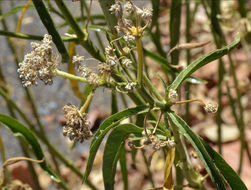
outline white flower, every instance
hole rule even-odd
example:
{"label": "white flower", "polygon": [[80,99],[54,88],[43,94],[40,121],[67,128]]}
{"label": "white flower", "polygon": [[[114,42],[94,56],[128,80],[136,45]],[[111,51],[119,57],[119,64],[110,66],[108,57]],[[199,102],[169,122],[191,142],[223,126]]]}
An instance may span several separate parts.
{"label": "white flower", "polygon": [[126,90],[130,91],[134,89],[136,87],[137,83],[133,82],[129,82],[131,83],[127,83],[125,87]]}
{"label": "white flower", "polygon": [[151,21],[152,17],[152,9],[150,8],[144,8],[142,12],[143,12],[141,16],[142,18],[145,22]]}
{"label": "white flower", "polygon": [[132,61],[130,59],[126,58],[124,59],[122,59],[122,65],[127,68],[132,64]]}
{"label": "white flower", "polygon": [[85,57],[84,56],[80,56],[76,55],[77,56],[73,56],[72,63],[76,65],[76,66],[80,66],[83,61],[84,63]]}
{"label": "white flower", "polygon": [[132,6],[131,2],[126,2],[123,7],[123,16],[125,17],[129,17],[132,13],[134,9],[133,4]]}
{"label": "white flower", "polygon": [[177,91],[176,91],[172,89],[170,89],[168,93],[168,97],[171,103],[175,103],[178,99],[178,96]]}
{"label": "white flower", "polygon": [[106,63],[112,67],[116,66],[118,62],[118,58],[115,56],[111,56],[107,55],[106,58]]}
{"label": "white flower", "polygon": [[109,10],[111,13],[116,15],[117,16],[123,17],[122,16],[123,13],[121,4],[119,1],[117,2],[111,6]]}
{"label": "white flower", "polygon": [[105,48],[105,54],[110,55],[112,55],[114,53],[115,49],[109,45]]}
{"label": "white flower", "polygon": [[126,35],[123,35],[124,40],[128,42],[132,42],[135,41],[135,37],[132,35],[128,33],[124,34]]}

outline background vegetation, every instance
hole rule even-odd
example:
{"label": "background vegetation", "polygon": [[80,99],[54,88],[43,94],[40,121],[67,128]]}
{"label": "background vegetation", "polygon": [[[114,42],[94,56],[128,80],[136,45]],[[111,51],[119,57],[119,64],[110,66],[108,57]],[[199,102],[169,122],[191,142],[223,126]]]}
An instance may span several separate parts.
{"label": "background vegetation", "polygon": [[[129,3],[133,6],[127,18],[120,10],[111,10],[111,6],[116,2],[112,0],[86,1],[41,0],[15,1],[0,1],[1,42],[0,77],[0,121],[1,177],[0,184],[3,189],[85,189],[167,189],[246,189],[251,188],[249,180],[251,159],[250,148],[250,83],[251,73],[250,69],[251,59],[250,55],[251,29],[250,1],[242,0],[235,1],[213,0],[181,0],[117,1],[123,4]],[[45,34],[52,36],[53,50],[58,56],[59,67],[50,67],[54,82],[50,87],[38,82],[38,86],[22,87],[22,78],[16,72],[22,65],[25,55],[32,49],[28,42],[43,40]],[[63,135],[61,124],[70,126],[67,112],[63,118],[61,107],[69,103],[77,106],[84,119],[89,109],[90,130],[93,135],[90,141],[81,136],[81,140],[67,132],[65,135],[70,137],[73,142]],[[78,65],[76,58],[94,74],[99,79],[93,80]],[[126,25],[124,19],[128,19],[133,24]],[[112,52],[106,51],[109,44],[112,48]],[[115,29],[119,23],[120,33]],[[22,174],[15,172],[15,166]],[[77,55],[85,55],[84,60]],[[20,161],[28,161],[23,166]],[[128,66],[122,61],[129,61]]]}

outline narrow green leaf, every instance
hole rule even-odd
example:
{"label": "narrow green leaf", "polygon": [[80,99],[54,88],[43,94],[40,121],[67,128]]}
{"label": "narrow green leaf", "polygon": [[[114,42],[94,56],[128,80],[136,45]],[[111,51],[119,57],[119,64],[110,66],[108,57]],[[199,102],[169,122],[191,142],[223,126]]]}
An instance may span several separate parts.
{"label": "narrow green leaf", "polygon": [[194,61],[183,70],[181,71],[174,81],[169,87],[169,89],[173,89],[176,90],[186,78],[187,78],[194,72],[203,66],[219,58],[220,58],[228,53],[232,50],[239,44],[240,40],[240,35],[239,33],[235,36],[235,40],[230,44],[220,49],[215,50],[208,53],[200,57],[196,60]]}
{"label": "narrow green leaf", "polygon": [[[182,0],[172,0],[170,14],[170,41],[170,48],[172,48],[174,47],[178,44],[180,36],[180,28],[181,16],[181,12]],[[171,53],[171,64],[173,65],[177,65],[179,61],[179,51],[173,51],[175,52]]]}
{"label": "narrow green leaf", "polygon": [[187,78],[186,81],[192,84],[207,84],[207,81],[196,77],[190,76],[192,77]]}
{"label": "narrow green leaf", "polygon": [[[28,34],[20,33],[11,32],[3,30],[0,30],[0,35],[11,37],[23,39],[32,40],[37,40],[41,41],[43,38],[43,36],[33,35]],[[73,41],[77,42],[77,38],[75,37],[62,36],[62,40],[66,42]]]}
{"label": "narrow green leaf", "polygon": [[117,125],[119,122],[121,120],[136,114],[139,114],[146,113],[150,107],[143,105],[132,108],[129,108],[108,117],[100,126],[98,130],[94,136],[90,146],[90,150],[86,168],[83,178],[83,181],[86,181],[91,171],[94,159],[96,155],[98,149],[104,137],[109,130]]}
{"label": "narrow green leaf", "polygon": [[120,165],[122,176],[123,181],[124,185],[124,190],[127,190],[128,188],[128,172],[126,162],[126,150],[124,146],[122,146],[120,150],[120,155],[119,159]]}
{"label": "narrow green leaf", "polygon": [[[19,6],[15,7],[6,13],[2,15],[0,15],[0,20],[1,20],[7,17],[19,12],[22,11],[25,6],[26,5],[21,5],[23,6]],[[33,8],[35,7],[31,5],[27,7],[29,8],[27,9]]]}
{"label": "narrow green leaf", "polygon": [[116,93],[117,92],[111,92],[111,101],[112,99],[111,104],[111,111],[112,115],[118,112],[117,98]]}
{"label": "narrow green leaf", "polygon": [[[90,19],[93,20],[99,20],[103,21],[104,19],[104,15],[102,14],[94,14],[90,16]],[[61,28],[69,25],[68,24],[67,22],[64,22],[62,23],[57,26],[57,28]],[[75,17],[75,20],[78,22],[82,21],[82,17]],[[87,18],[87,16],[84,16],[83,19],[86,20]]]}
{"label": "narrow green leaf", "polygon": [[217,188],[219,190],[226,190],[223,177],[221,176],[220,172],[214,163],[212,158],[210,156],[206,149],[202,143],[200,139],[190,128],[185,122],[185,121],[178,116],[178,115],[173,112],[168,112],[167,114],[170,120],[179,130],[191,143],[197,152],[207,171]]}
{"label": "narrow green leaf", "polygon": [[103,175],[105,190],[113,190],[114,188],[114,179],[116,170],[116,166],[119,152],[120,149],[123,144],[124,139],[128,134],[132,133],[141,134],[144,128],[140,128],[133,124],[121,124],[123,125],[118,125],[111,133],[108,138],[104,149],[103,160]]}
{"label": "narrow green leaf", "polygon": [[[16,120],[8,116],[1,114],[0,115],[0,123],[4,124],[4,126],[8,128],[12,132],[14,136],[23,136],[31,146],[37,159],[40,160],[45,159],[45,157],[39,143],[36,138],[30,130],[26,127],[20,123]],[[55,181],[58,182],[60,182],[60,180],[53,172],[49,166],[48,166],[46,161],[44,160],[40,165],[43,170]]]}
{"label": "narrow green leaf", "polygon": [[201,138],[200,139],[209,154],[213,160],[216,166],[217,166],[221,173],[224,177],[228,183],[231,188],[231,189],[235,190],[236,189],[247,190],[247,188],[243,182],[240,178],[238,174],[230,167],[222,157]]}
{"label": "narrow green leaf", "polygon": [[35,7],[37,11],[42,22],[46,28],[48,32],[52,37],[53,41],[55,44],[62,57],[62,62],[66,62],[69,58],[69,56],[67,52],[66,48],[58,32],[50,15],[43,1],[39,0],[32,0]]}
{"label": "narrow green leaf", "polygon": [[165,88],[165,91],[167,89],[167,85],[164,80],[159,74],[158,76],[162,83],[164,88]]}

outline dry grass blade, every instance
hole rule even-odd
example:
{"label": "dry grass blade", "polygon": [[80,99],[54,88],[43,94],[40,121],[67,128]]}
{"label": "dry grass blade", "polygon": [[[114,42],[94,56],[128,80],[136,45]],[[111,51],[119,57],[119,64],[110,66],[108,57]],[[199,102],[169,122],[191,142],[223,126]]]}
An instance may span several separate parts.
{"label": "dry grass blade", "polygon": [[44,159],[40,160],[37,160],[25,157],[16,157],[8,159],[3,163],[3,164],[0,169],[0,187],[3,184],[4,180],[4,169],[8,166],[20,161],[28,161],[37,163],[41,163],[45,160]]}
{"label": "dry grass blade", "polygon": [[190,43],[178,44],[169,51],[168,56],[174,51],[176,50],[189,49],[197,48],[202,47],[210,43],[211,41],[212,40],[207,40],[207,41],[192,43]]}

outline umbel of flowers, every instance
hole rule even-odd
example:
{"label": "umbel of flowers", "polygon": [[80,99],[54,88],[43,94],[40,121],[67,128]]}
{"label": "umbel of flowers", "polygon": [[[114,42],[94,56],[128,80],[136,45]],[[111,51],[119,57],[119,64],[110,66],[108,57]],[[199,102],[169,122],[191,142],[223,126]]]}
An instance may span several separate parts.
{"label": "umbel of flowers", "polygon": [[53,69],[57,67],[57,55],[54,54],[52,48],[52,37],[49,35],[45,34],[42,45],[38,43],[32,42],[31,44],[32,48],[31,52],[25,55],[23,62],[19,63],[19,68],[18,70],[19,76],[22,80],[23,86],[27,87],[31,85],[37,85],[37,79],[43,80],[42,81],[46,84],[52,84],[53,80],[52,79],[54,74],[53,73]]}
{"label": "umbel of flowers", "polygon": [[[131,1],[116,0],[114,5],[111,6],[110,10],[111,14],[115,14],[118,19],[118,23],[115,27],[120,38],[114,40],[106,47],[104,52],[106,59],[104,62],[99,62],[97,69],[98,73],[96,73],[90,68],[85,66],[84,62],[88,60],[83,56],[74,55],[72,62],[75,66],[80,76],[70,74],[58,69],[58,55],[53,52],[52,45],[53,44],[51,35],[45,34],[42,43],[31,43],[32,51],[25,56],[23,62],[19,63],[19,67],[18,72],[24,86],[26,87],[38,84],[37,80],[40,80],[49,85],[53,84],[53,77],[56,75],[82,82],[89,83],[94,85],[94,90],[90,94],[84,104],[80,109],[73,105],[65,105],[63,108],[66,120],[66,124],[63,128],[63,134],[69,137],[70,140],[82,142],[92,136],[88,119],[88,114],[85,112],[92,99],[95,90],[98,86],[103,85],[123,93],[125,92],[132,91],[137,87],[142,88],[143,68],[143,52],[141,38],[145,29],[148,27],[151,22],[152,16],[152,10],[148,8],[141,9],[138,7]],[[119,83],[114,80],[110,82],[110,76],[115,68],[119,69],[123,68],[125,70],[131,66],[133,62],[128,54],[132,49],[136,49],[138,54],[137,69],[137,81],[127,72],[129,79],[124,83]],[[169,89],[167,99],[164,103],[169,105],[178,104],[196,101],[203,103],[206,112],[213,113],[217,111],[217,105],[213,103],[208,103],[200,99],[195,99],[182,101],[178,101],[178,95],[176,91],[172,89]],[[155,134],[156,129],[158,125],[156,125],[154,132],[144,133],[147,138],[145,144],[153,144],[156,150],[164,146],[174,146],[172,140],[164,141],[159,140]],[[116,49],[113,43],[123,37],[123,43],[126,47]]]}

